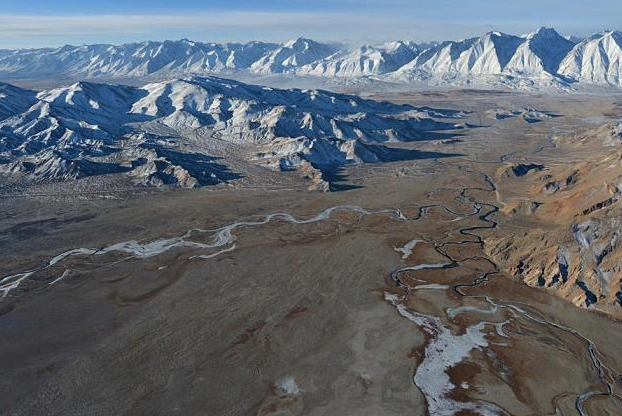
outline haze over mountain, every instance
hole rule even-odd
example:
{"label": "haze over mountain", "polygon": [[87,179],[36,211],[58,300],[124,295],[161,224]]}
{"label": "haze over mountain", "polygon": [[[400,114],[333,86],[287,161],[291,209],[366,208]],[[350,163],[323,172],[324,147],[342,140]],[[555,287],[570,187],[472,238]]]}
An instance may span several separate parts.
{"label": "haze over mountain", "polygon": [[622,80],[619,63],[622,58],[622,33],[615,31],[596,34],[576,44],[549,28],[542,28],[528,35],[516,36],[492,31],[479,37],[464,40],[418,45],[412,42],[399,41],[358,47],[349,47],[337,44],[326,44],[303,38],[299,38],[280,44],[259,42],[222,44],[196,42],[185,39],[174,41],[131,43],[118,46],[103,45],[66,46],[59,48],[0,50],[0,76],[5,79],[16,78],[42,78],[50,75],[74,79],[96,78],[153,77],[168,78],[176,76],[242,73],[253,76],[285,74],[289,76],[308,76],[341,80],[363,78],[402,83],[424,81],[436,84],[470,84],[503,85],[515,88],[548,86],[567,87],[576,84],[593,84],[619,86]]}

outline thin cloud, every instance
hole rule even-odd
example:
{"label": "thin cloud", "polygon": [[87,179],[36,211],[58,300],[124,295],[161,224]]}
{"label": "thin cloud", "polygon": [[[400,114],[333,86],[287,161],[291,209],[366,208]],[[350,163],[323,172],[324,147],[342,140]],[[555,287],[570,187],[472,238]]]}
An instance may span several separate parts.
{"label": "thin cloud", "polygon": [[[0,36],[4,38],[12,38],[56,36],[66,36],[70,37],[82,35],[86,38],[90,35],[115,35],[156,34],[173,31],[198,32],[218,37],[220,31],[226,30],[229,35],[239,30],[238,39],[250,39],[248,33],[261,29],[268,38],[280,37],[285,33],[295,36],[305,34],[315,34],[324,39],[331,38],[339,40],[344,37],[394,37],[397,33],[419,32],[423,29],[427,30],[437,26],[440,22],[424,21],[418,22],[406,17],[372,14],[288,12],[275,13],[269,12],[244,12],[226,11],[206,14],[178,15],[76,15],[69,16],[29,15],[0,15]],[[485,27],[485,25],[464,25],[446,22],[445,29],[468,31]]]}
{"label": "thin cloud", "polygon": [[540,25],[529,21],[514,21],[510,23],[493,24],[488,21],[467,21],[421,17],[417,18],[407,13],[396,13],[395,9],[390,8],[385,12],[313,12],[303,11],[281,12],[253,11],[228,11],[224,10],[212,12],[163,15],[159,14],[37,15],[14,15],[0,14],[0,47],[55,46],[68,43],[118,43],[149,39],[173,39],[185,37],[206,41],[245,41],[250,40],[279,41],[298,36],[306,36],[326,41],[367,42],[395,39],[406,39],[420,41],[454,39],[475,36],[492,29],[513,33],[526,33]]}

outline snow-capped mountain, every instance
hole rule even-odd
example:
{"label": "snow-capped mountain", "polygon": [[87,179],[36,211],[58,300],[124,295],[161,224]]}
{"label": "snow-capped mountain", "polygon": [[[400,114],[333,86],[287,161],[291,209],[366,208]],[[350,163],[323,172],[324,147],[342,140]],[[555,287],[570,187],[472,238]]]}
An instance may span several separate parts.
{"label": "snow-capped mountain", "polygon": [[26,110],[36,102],[36,92],[27,90],[8,84],[0,83],[0,120],[3,120],[7,118],[20,113]]}
{"label": "snow-capped mountain", "polygon": [[71,75],[87,78],[93,78],[102,76],[113,77],[135,76],[139,77],[160,73],[194,73],[219,72],[246,69],[277,45],[259,42],[223,44],[194,42],[184,39],[177,41],[131,43],[119,46],[105,45],[65,46],[60,48],[5,51],[0,56],[0,73],[12,74],[51,75]]}
{"label": "snow-capped mountain", "polygon": [[546,28],[542,28],[526,36],[525,41],[521,43],[504,69],[509,72],[524,75],[541,76],[545,74],[553,75],[557,74],[560,63],[575,45],[573,43],[560,35],[554,29]]}
{"label": "snow-capped mountain", "polygon": [[246,84],[214,77],[193,77],[149,84],[139,87],[81,82],[65,87],[35,93],[5,85],[4,90],[11,92],[0,96],[0,109],[8,109],[0,123],[0,172],[14,176],[35,179],[68,179],[110,173],[126,173],[142,184],[176,184],[182,186],[197,186],[229,180],[236,177],[202,151],[190,152],[194,143],[202,150],[219,140],[232,143],[254,154],[253,160],[268,167],[284,170],[295,170],[306,164],[321,170],[349,163],[389,160],[396,157],[391,150],[376,143],[417,140],[427,131],[455,128],[453,124],[435,121],[430,116],[459,117],[457,113],[438,113],[432,110],[362,99],[356,96],[311,90],[283,90]]}
{"label": "snow-capped mountain", "polygon": [[430,80],[437,83],[476,82],[523,86],[532,81],[542,84],[542,77],[548,83],[557,78],[557,68],[560,61],[574,44],[559,35],[552,29],[541,28],[540,30],[523,37],[519,37],[498,32],[490,32],[481,37],[455,42],[445,42],[422,52],[412,61],[389,76],[396,80]]}
{"label": "snow-capped mountain", "polygon": [[607,31],[590,37],[577,44],[563,60],[560,65],[559,70],[560,74],[569,78],[580,82],[615,85],[618,86],[622,85],[622,32],[616,31]]}
{"label": "snow-capped mountain", "polygon": [[257,73],[268,74],[294,72],[305,65],[322,59],[334,53],[337,49],[333,46],[319,43],[309,39],[302,38],[298,38],[279,46],[275,49],[259,59],[250,66],[250,70]]}
{"label": "snow-capped mountain", "polygon": [[441,45],[416,59],[416,68],[437,77],[457,75],[467,76],[471,75],[500,73],[509,61],[519,45],[523,42],[521,38],[496,32],[490,32],[479,38],[475,38],[459,42],[450,42]]}
{"label": "snow-capped mountain", "polygon": [[391,42],[376,46],[368,45],[352,50],[341,51],[324,59],[310,63],[300,68],[297,72],[301,74],[329,77],[341,77],[352,78],[370,75],[379,75],[388,73],[396,70],[411,61],[417,56],[419,51],[417,45],[411,42]]}
{"label": "snow-capped mountain", "polygon": [[503,85],[515,88],[553,86],[565,88],[580,83],[620,86],[622,82],[622,72],[619,64],[621,52],[622,36],[621,32],[605,32],[590,37],[576,44],[571,37],[562,37],[554,29],[543,28],[521,37],[493,31],[467,40],[422,44],[400,41],[357,47],[322,43],[301,37],[281,44],[257,42],[220,44],[196,42],[185,39],[174,41],[133,43],[118,46],[108,45],[67,46],[56,48],[9,50],[0,50],[0,78],[7,79],[19,77],[45,79],[51,77],[80,80],[94,78],[140,78],[163,79],[193,75],[240,74],[240,78],[249,79],[271,75],[287,74],[288,79],[297,76],[329,78],[345,80],[357,79],[404,83],[415,81],[426,81],[436,84],[468,84]]}

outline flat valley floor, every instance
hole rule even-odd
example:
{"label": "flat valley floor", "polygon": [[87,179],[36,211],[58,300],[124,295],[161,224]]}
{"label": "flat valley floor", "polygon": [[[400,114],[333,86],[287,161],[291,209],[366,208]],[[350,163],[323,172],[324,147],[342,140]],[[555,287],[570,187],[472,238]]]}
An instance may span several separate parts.
{"label": "flat valley floor", "polygon": [[[70,184],[34,187],[0,196],[0,279],[0,415],[195,415],[220,416],[309,415],[403,416],[434,415],[575,415],[606,416],[622,414],[622,326],[615,313],[583,308],[547,290],[528,286],[491,255],[490,242],[527,227],[529,187],[523,179],[498,174],[511,163],[563,166],[615,151],[595,144],[567,147],[563,142],[619,118],[622,96],[560,95],[556,96],[466,91],[392,94],[372,98],[467,111],[470,128],[456,131],[452,136],[396,145],[405,148],[447,153],[452,157],[351,166],[340,173],[349,189],[330,193],[312,192],[293,174],[275,175],[262,187],[256,183],[185,190],[167,189],[118,190]],[[528,107],[556,115],[531,124],[523,117],[490,117],[492,110]]]}

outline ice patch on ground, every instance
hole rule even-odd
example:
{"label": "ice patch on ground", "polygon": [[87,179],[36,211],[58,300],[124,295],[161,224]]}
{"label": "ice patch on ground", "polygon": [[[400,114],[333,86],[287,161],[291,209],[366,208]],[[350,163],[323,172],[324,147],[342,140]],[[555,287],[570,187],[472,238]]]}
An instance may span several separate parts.
{"label": "ice patch on ground", "polygon": [[451,416],[470,411],[486,416],[506,415],[503,409],[493,404],[482,401],[460,402],[450,398],[450,394],[456,387],[451,381],[447,371],[469,357],[472,351],[479,350],[489,345],[484,332],[485,326],[494,324],[486,322],[481,322],[475,325],[467,327],[465,332],[460,335],[454,335],[450,328],[446,327],[439,318],[418,313],[409,309],[398,295],[385,293],[385,299],[396,308],[399,314],[415,323],[430,335],[430,341],[426,347],[423,360],[415,372],[414,379],[415,383],[427,400],[429,414],[437,416]]}
{"label": "ice patch on ground", "polygon": [[403,253],[402,258],[404,260],[406,260],[411,255],[414,248],[418,243],[423,243],[424,241],[422,240],[414,239],[410,241],[406,244],[406,245],[400,248],[395,248],[395,251]]}
{"label": "ice patch on ground", "polygon": [[301,391],[295,380],[293,376],[285,376],[281,381],[277,383],[276,387],[280,395],[292,395],[296,396],[300,394]]}

